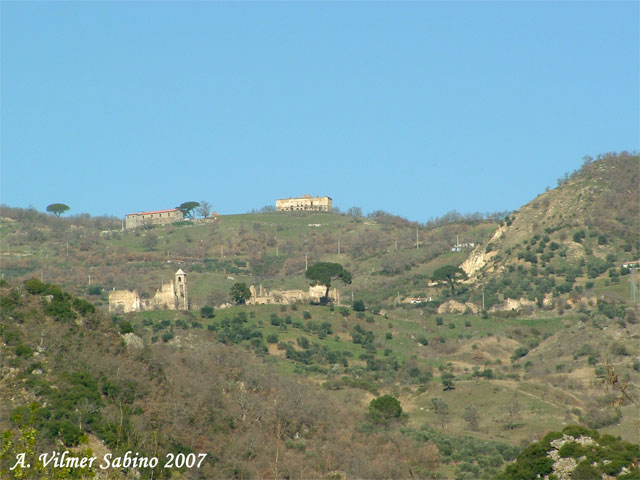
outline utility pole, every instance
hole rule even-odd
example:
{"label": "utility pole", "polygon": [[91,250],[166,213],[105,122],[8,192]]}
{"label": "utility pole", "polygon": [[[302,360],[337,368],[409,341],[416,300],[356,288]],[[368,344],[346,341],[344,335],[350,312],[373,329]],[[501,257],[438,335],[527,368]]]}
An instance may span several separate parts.
{"label": "utility pole", "polygon": [[306,252],[305,254],[305,271],[309,270],[308,269],[308,256]]}
{"label": "utility pole", "polygon": [[90,287],[91,283],[91,277],[92,276],[88,275],[88,284]]}

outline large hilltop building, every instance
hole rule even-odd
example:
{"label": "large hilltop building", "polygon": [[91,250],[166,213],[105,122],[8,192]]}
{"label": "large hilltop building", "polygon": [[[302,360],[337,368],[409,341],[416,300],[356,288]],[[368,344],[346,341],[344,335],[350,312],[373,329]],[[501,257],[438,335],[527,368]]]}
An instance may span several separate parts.
{"label": "large hilltop building", "polygon": [[126,313],[134,311],[167,309],[168,310],[188,310],[189,306],[188,299],[186,273],[180,268],[175,274],[174,281],[163,285],[156,292],[153,298],[148,300],[141,300],[139,293],[135,290],[113,290],[109,292],[109,312],[118,313]]}
{"label": "large hilltop building", "polygon": [[171,223],[183,220],[183,212],[175,208],[173,209],[154,211],[142,212],[127,214],[125,217],[125,229],[132,229],[146,225],[154,225]]}
{"label": "large hilltop building", "polygon": [[302,197],[283,199],[276,199],[276,211],[319,211],[330,212],[332,209],[332,198],[327,196],[317,197],[313,197],[309,195],[303,195]]}

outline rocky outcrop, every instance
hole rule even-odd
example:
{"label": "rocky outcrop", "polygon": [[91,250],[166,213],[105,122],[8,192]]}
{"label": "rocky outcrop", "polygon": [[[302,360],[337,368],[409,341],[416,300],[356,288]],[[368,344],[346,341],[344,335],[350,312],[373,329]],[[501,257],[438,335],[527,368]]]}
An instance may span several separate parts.
{"label": "rocky outcrop", "polygon": [[142,350],[144,347],[144,342],[142,338],[133,333],[128,333],[123,336],[124,341],[127,346],[127,348],[130,352],[133,351]]}
{"label": "rocky outcrop", "polygon": [[[565,444],[575,442],[582,446],[598,445],[591,437],[581,435],[576,438],[570,435],[563,434],[562,438],[559,438],[549,443],[553,449],[547,452],[547,457],[551,458],[554,462],[552,467],[553,473],[558,480],[572,480],[572,472],[576,469],[578,462],[575,458],[569,457],[561,457],[559,451]],[[549,476],[545,476],[544,479],[548,480]]]}
{"label": "rocky outcrop", "polygon": [[449,313],[460,314],[470,313],[477,314],[482,310],[476,305],[469,302],[463,303],[453,300],[449,300],[438,307],[437,314],[445,314]]}
{"label": "rocky outcrop", "polygon": [[524,298],[516,299],[506,299],[502,306],[496,307],[495,306],[495,310],[518,311],[532,309],[536,309],[536,302]]}
{"label": "rocky outcrop", "polygon": [[[495,251],[486,252],[486,244],[480,244],[473,250],[469,256],[460,266],[470,278],[474,276],[486,265],[490,258],[496,255]],[[487,243],[488,245],[500,239],[508,227],[504,225],[497,229],[493,236]]]}

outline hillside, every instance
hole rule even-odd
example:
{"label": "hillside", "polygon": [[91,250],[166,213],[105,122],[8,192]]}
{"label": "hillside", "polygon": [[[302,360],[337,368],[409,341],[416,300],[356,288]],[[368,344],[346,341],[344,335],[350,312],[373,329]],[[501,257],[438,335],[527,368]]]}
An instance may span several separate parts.
{"label": "hillside", "polygon": [[[0,403],[0,431],[12,427],[14,446],[3,435],[0,451],[0,477],[23,478],[7,469],[15,462],[15,454],[24,450],[20,440],[29,442],[29,428],[35,428],[35,451],[68,448],[79,454],[88,447],[102,458],[107,452],[121,455],[130,450],[163,458],[168,452],[207,453],[201,468],[168,470],[161,467],[136,469],[145,478],[240,478],[304,476],[317,477],[333,471],[370,477],[403,477],[410,470],[429,472],[435,459],[419,459],[420,445],[397,434],[380,432],[369,435],[356,431],[354,421],[364,416],[364,409],[347,397],[331,395],[318,386],[278,372],[267,362],[237,347],[212,340],[212,332],[193,328],[171,342],[138,342],[126,324],[115,325],[109,318],[93,310],[89,305],[54,286],[32,281],[17,289],[2,283]],[[110,469],[103,473],[94,468],[101,478],[137,478],[134,469]],[[86,478],[87,470],[73,469],[60,478]],[[43,475],[62,474],[59,470],[41,465]],[[309,463],[306,450],[322,455]],[[407,446],[399,453],[396,442]],[[35,457],[27,459],[35,465]]]}
{"label": "hillside", "polygon": [[80,295],[90,285],[103,287],[105,291],[115,288],[138,289],[143,297],[149,296],[180,267],[189,273],[190,295],[194,310],[205,305],[217,306],[229,301],[229,289],[236,280],[271,289],[306,288],[305,265],[320,261],[339,262],[352,272],[354,281],[342,295],[351,302],[351,291],[369,304],[394,304],[398,297],[426,297],[429,277],[436,268],[447,263],[460,264],[468,251],[450,252],[458,236],[460,241],[477,243],[491,235],[497,227],[496,220],[482,220],[481,216],[468,219],[456,218],[430,225],[420,225],[379,211],[367,218],[327,213],[285,213],[220,215],[215,222],[201,220],[151,228],[121,231],[120,222],[113,219],[57,219],[35,212],[3,207],[0,211],[0,225],[3,272],[6,278],[24,279],[34,275],[46,281],[61,284]]}
{"label": "hillside", "polygon": [[565,299],[573,297],[573,303],[579,303],[581,298],[606,296],[617,301],[630,302],[632,294],[630,270],[622,267],[623,263],[637,260],[639,256],[640,208],[640,162],[638,156],[623,153],[600,156],[596,161],[588,159],[582,168],[560,180],[559,187],[544,193],[507,217],[490,239],[481,243],[461,265],[475,287],[485,291],[485,306],[489,308],[507,299],[528,301],[531,305],[570,308]]}
{"label": "hillside", "polygon": [[[597,431],[589,433],[621,448],[616,439],[639,442],[640,328],[632,281],[638,272],[620,267],[622,262],[639,258],[638,156],[623,154],[602,156],[562,179],[561,184],[504,218],[452,215],[422,225],[379,211],[366,217],[326,213],[250,213],[123,231],[120,219],[81,217],[56,218],[30,210],[0,207],[2,278],[0,286],[0,431],[12,431],[15,439],[35,428],[37,451],[66,448],[118,453],[131,449],[150,454],[207,452],[203,469],[162,470],[138,469],[143,478],[400,478],[494,479],[518,477],[513,472],[551,468],[548,460],[541,461],[539,439],[550,442],[562,435],[547,432],[577,424]],[[271,290],[306,289],[305,266],[321,261],[338,262],[352,274],[352,284],[337,283],[341,304],[231,305],[230,287],[239,282]],[[137,289],[143,299],[150,298],[180,267],[188,274],[190,309],[108,313],[108,296],[111,289]],[[433,281],[440,266],[460,266],[470,275],[454,284]],[[616,475],[624,467],[635,476],[625,456],[616,473],[599,458],[597,466],[578,470]],[[376,401],[389,402],[388,395],[402,407],[392,413],[374,408]],[[137,472],[111,471],[112,478],[134,478]],[[0,476],[6,474],[7,453],[0,461]],[[460,244],[476,244],[452,250],[458,237]],[[68,473],[82,479],[81,470]]]}

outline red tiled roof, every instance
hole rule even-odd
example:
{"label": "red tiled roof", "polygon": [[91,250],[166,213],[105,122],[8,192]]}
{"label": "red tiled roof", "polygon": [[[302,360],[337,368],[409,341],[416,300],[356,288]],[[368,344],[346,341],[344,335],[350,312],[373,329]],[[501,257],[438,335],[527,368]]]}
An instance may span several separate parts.
{"label": "red tiled roof", "polygon": [[165,210],[154,211],[140,212],[127,214],[126,216],[135,215],[141,215],[154,214],[171,212],[178,211],[177,207],[173,209],[169,209]]}

